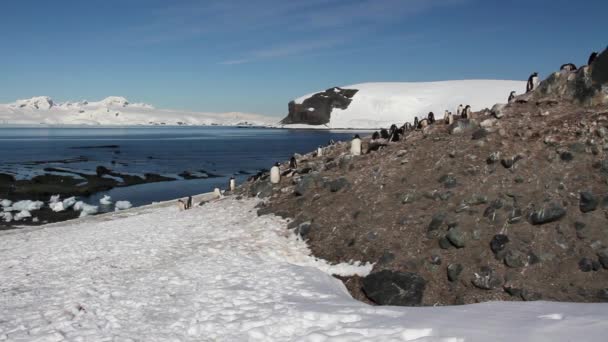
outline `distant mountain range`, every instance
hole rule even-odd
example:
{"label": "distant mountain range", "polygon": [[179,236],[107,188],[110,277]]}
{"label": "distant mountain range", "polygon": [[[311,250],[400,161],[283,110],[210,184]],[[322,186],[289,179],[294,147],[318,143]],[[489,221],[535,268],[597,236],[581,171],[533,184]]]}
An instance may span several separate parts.
{"label": "distant mountain range", "polygon": [[150,105],[142,103],[130,103],[125,97],[112,96],[96,102],[83,101],[58,103],[48,96],[40,96],[27,99],[19,100],[9,104],[0,104],[0,125],[109,125],[195,125],[248,126],[267,126],[275,124],[277,119],[272,117],[254,114],[236,112],[222,113],[193,112],[176,110],[158,109]]}

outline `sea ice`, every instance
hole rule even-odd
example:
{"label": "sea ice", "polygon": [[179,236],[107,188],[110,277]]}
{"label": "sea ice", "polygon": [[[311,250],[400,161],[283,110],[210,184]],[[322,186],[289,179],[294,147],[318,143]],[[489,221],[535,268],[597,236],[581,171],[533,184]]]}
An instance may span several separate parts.
{"label": "sea ice", "polygon": [[117,201],[115,204],[115,209],[116,211],[129,209],[130,207],[131,209],[132,205],[129,201]]}

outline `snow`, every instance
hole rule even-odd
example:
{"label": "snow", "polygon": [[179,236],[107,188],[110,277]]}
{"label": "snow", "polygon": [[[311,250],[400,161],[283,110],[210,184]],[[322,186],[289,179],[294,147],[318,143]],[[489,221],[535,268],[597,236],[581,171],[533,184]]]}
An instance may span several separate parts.
{"label": "snow", "polygon": [[99,202],[100,202],[101,205],[110,205],[112,204],[112,200],[110,196],[106,195],[104,195],[103,198],[101,198]]}
{"label": "snow", "polygon": [[327,273],[368,272],[369,268],[350,265],[329,266],[326,262],[312,258],[306,244],[286,229],[286,221],[274,216],[257,217],[254,200],[237,201],[229,197],[185,211],[179,211],[175,203],[155,205],[36,228],[0,232],[0,340],[21,341],[412,341],[604,341],[608,325],[608,305],[538,302],[498,302],[452,307],[375,307],[353,300],[340,282]]}
{"label": "snow", "polygon": [[[368,83],[349,85],[341,88],[359,90],[354,96],[350,105],[346,110],[334,109],[328,125],[319,127],[334,129],[339,128],[369,129],[386,128],[394,123],[402,126],[406,122],[413,122],[415,115],[419,118],[426,117],[429,112],[434,112],[436,118],[441,117],[446,109],[455,113],[459,105],[471,105],[473,111],[477,111],[487,108],[491,108],[495,103],[505,103],[511,91],[515,91],[520,94],[525,92],[525,81],[490,80],[458,80],[456,81],[420,82]],[[314,94],[309,94],[294,101],[300,103]],[[285,124],[285,128],[297,128]]]}
{"label": "snow", "polygon": [[115,207],[116,211],[129,209],[130,207],[131,209],[132,205],[129,201],[118,201],[115,203]]}
{"label": "snow", "polygon": [[268,126],[276,123],[279,119],[262,115],[236,112],[222,113],[197,112],[163,109],[157,109],[150,105],[142,103],[130,103],[126,98],[118,96],[112,96],[99,101],[86,101],[57,103],[47,96],[41,96],[6,104],[0,104],[0,124],[21,125],[89,125],[119,126],[142,125],[211,125],[234,126]]}

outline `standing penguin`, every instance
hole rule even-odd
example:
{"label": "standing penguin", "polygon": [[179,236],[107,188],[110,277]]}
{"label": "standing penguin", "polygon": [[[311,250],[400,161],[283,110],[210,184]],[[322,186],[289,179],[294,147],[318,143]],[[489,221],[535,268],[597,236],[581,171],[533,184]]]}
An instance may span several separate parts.
{"label": "standing penguin", "polygon": [[277,163],[271,168],[270,173],[270,180],[272,184],[278,184],[280,181],[280,172],[279,163]]}
{"label": "standing penguin", "polygon": [[526,91],[527,93],[533,91],[536,87],[538,83],[538,74],[539,73],[535,72],[534,73],[530,75],[527,82]]}
{"label": "standing penguin", "polygon": [[418,129],[419,125],[419,121],[418,117],[415,117],[414,120],[414,125],[413,123],[414,129]]}
{"label": "standing penguin", "polygon": [[298,165],[297,167],[297,161],[295,157],[296,156],[292,156],[290,160],[290,164],[289,165],[290,169],[297,169]]}
{"label": "standing penguin", "polygon": [[427,118],[429,122],[429,124],[434,124],[435,122],[435,117],[433,112],[429,112],[428,116],[427,117]]}
{"label": "standing penguin", "polygon": [[566,71],[570,72],[578,70],[577,69],[576,65],[572,63],[566,63],[568,64],[564,64],[560,67],[560,71]]}
{"label": "standing penguin", "polygon": [[463,106],[464,105],[460,104],[457,109],[457,115],[460,116],[462,115],[463,107]]}
{"label": "standing penguin", "polygon": [[446,115],[444,119],[445,124],[450,125],[454,123],[454,117],[452,113],[446,111]]}
{"label": "standing penguin", "polygon": [[590,56],[589,57],[587,65],[589,65],[589,66],[597,59],[598,55],[598,53],[596,52],[592,52]]}
{"label": "standing penguin", "polygon": [[229,181],[229,189],[231,192],[235,191],[236,187],[235,177],[231,177]]}
{"label": "standing penguin", "polygon": [[189,196],[186,203],[186,209],[191,209],[192,207],[192,196]]}
{"label": "standing penguin", "polygon": [[511,91],[511,92],[508,98],[508,102],[510,103],[515,97],[516,91]]}
{"label": "standing penguin", "polygon": [[317,150],[317,157],[322,157],[323,155],[323,149],[320,145]]}
{"label": "standing penguin", "polygon": [[388,139],[390,136],[387,130],[383,128],[382,128],[380,132],[380,135],[382,139]]}
{"label": "standing penguin", "polygon": [[356,134],[351,142],[351,153],[352,155],[357,156],[361,155],[361,140],[358,134],[357,135]]}
{"label": "standing penguin", "polygon": [[461,115],[462,117],[463,118],[470,119],[472,113],[470,105],[467,105],[463,110]]}
{"label": "standing penguin", "polygon": [[380,133],[379,135],[378,131],[375,131],[372,135],[372,140],[378,140],[380,137]]}

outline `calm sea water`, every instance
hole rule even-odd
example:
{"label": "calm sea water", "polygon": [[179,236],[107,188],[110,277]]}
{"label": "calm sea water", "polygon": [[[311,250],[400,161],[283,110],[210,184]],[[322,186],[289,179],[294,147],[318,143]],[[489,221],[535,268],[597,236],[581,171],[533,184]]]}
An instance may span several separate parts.
{"label": "calm sea water", "polygon": [[238,173],[245,172],[252,174],[263,168],[269,169],[275,162],[289,159],[293,153],[306,153],[331,140],[349,140],[354,133],[308,130],[293,130],[215,127],[138,127],[134,128],[0,128],[0,172],[11,173],[23,178],[42,173],[42,168],[53,167],[94,173],[96,166],[102,165],[118,172],[140,174],[148,172],[174,176],[184,171],[197,171],[204,170],[222,177],[197,180],[182,180],[118,188],[86,198],[87,202],[94,203],[105,194],[112,196],[114,200],[129,200],[136,206],[211,191],[215,187],[225,187],[230,177],[235,176],[240,184],[249,176]]}

